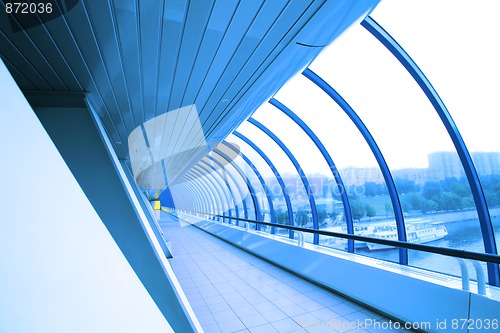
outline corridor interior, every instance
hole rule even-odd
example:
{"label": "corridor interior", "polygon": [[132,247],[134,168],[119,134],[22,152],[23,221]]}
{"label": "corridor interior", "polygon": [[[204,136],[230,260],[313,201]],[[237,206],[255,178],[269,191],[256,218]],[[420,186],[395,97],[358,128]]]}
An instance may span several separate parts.
{"label": "corridor interior", "polygon": [[411,332],[403,329],[395,329],[390,319],[295,275],[211,235],[165,212],[161,212],[160,226],[170,242],[173,256],[169,261],[193,309],[205,332],[209,333],[216,332],[366,332]]}

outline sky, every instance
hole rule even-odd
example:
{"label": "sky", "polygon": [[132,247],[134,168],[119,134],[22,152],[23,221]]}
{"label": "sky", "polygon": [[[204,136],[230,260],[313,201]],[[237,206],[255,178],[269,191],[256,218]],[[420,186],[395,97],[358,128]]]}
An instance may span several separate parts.
{"label": "sky", "polygon": [[[500,23],[496,17],[500,9],[500,0],[479,0],[474,2],[458,0],[383,0],[370,15],[390,33],[415,61],[436,89],[450,112],[470,151],[500,151],[500,103],[497,97],[500,87]],[[356,111],[370,131],[392,169],[419,167],[427,167],[427,154],[436,151],[453,151],[454,147],[445,129],[432,106],[411,77],[393,56],[369,33],[360,25],[352,27],[320,54],[310,67],[332,85]],[[324,96],[304,76],[300,75],[287,83],[275,96],[279,100],[301,116],[318,135],[332,155],[338,167],[358,166],[363,167],[376,166],[376,162],[361,136],[338,107]],[[324,167],[314,158],[306,158],[310,147],[289,125],[284,126],[283,116],[271,111],[268,104],[255,113],[255,117],[269,126],[290,148],[294,146],[305,171],[324,173]]]}

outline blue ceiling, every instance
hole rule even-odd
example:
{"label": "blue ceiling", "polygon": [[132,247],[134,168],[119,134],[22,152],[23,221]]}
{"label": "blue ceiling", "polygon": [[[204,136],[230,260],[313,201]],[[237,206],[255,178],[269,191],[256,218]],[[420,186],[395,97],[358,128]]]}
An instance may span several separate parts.
{"label": "blue ceiling", "polygon": [[[148,121],[167,112],[195,104],[201,126],[192,130],[201,131],[209,148],[220,142],[267,100],[292,76],[309,64],[322,49],[353,23],[364,17],[380,0],[348,1],[233,1],[184,1],[83,0],[53,1],[54,8],[64,14],[57,17],[30,14],[11,16],[2,10],[0,16],[0,56],[25,94],[36,93],[51,96],[84,93],[89,104],[100,117],[119,158],[126,159],[130,158],[128,146],[129,135]],[[207,153],[194,149],[172,156],[159,156],[158,159],[176,159],[169,174],[172,179],[179,177]],[[174,120],[173,126],[184,126],[190,132],[192,124]],[[192,140],[192,132],[190,136],[179,136],[174,144],[184,146],[181,140]],[[162,161],[152,160],[150,166]]]}

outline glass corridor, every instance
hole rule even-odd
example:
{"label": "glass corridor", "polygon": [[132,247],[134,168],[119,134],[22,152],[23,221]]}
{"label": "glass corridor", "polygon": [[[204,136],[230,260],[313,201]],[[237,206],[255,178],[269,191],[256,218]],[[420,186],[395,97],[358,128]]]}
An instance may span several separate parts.
{"label": "glass corridor", "polygon": [[159,222],[162,229],[174,244],[175,256],[169,261],[189,301],[205,332],[266,332],[338,332],[351,331],[374,332],[387,331],[391,328],[398,332],[409,332],[402,323],[396,322],[334,293],[290,273],[265,261],[207,234],[192,226],[182,227],[175,216],[163,212]]}
{"label": "glass corridor", "polygon": [[[288,238],[300,237],[293,230],[276,226],[282,225],[412,244],[423,244],[439,249],[463,250],[471,253],[496,255],[500,240],[500,141],[495,110],[499,105],[491,91],[499,89],[500,67],[497,60],[500,56],[490,43],[499,27],[496,19],[485,19],[464,27],[463,22],[477,14],[469,11],[479,11],[485,16],[491,15],[480,8],[464,8],[457,6],[446,29],[438,29],[451,7],[432,4],[432,10],[424,5],[414,10],[425,10],[430,21],[418,22],[419,15],[395,16],[390,7],[400,6],[400,12],[409,9],[396,1],[384,1],[365,20],[352,27],[307,67],[301,74],[295,77],[177,182],[161,197],[163,205],[197,213],[209,213],[212,218],[231,224],[243,224],[243,220],[268,223],[248,223],[251,228]],[[452,275],[460,276],[460,268],[454,257],[410,249],[398,249],[393,246],[314,233],[304,233],[304,242]],[[499,264],[481,262],[489,285],[500,286]],[[462,42],[452,35],[452,30],[457,34],[474,36],[466,53]],[[470,58],[480,51],[482,60]]]}

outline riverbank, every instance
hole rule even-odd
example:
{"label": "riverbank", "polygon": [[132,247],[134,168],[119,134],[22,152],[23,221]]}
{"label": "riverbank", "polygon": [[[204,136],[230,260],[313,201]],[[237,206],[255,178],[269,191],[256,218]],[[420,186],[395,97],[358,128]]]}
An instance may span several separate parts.
{"label": "riverbank", "polygon": [[[474,209],[468,209],[470,210],[465,210],[445,212],[440,212],[421,214],[417,214],[405,215],[405,219],[414,219],[418,218],[423,219],[429,219],[433,221],[447,223],[463,221],[470,220],[478,220],[477,211]],[[385,217],[376,217],[371,219],[365,218],[360,219],[360,223],[378,222],[387,221],[394,221],[394,217],[387,218]],[[490,215],[492,219],[500,217],[500,207],[495,207],[490,209]]]}
{"label": "riverbank", "polygon": [[[463,221],[468,220],[475,220],[478,218],[476,209],[472,209],[468,210],[449,212],[444,212],[432,213],[421,215],[422,217],[426,216],[431,218],[432,220],[446,223]],[[492,219],[500,216],[500,207],[497,207],[490,209],[490,215]]]}

